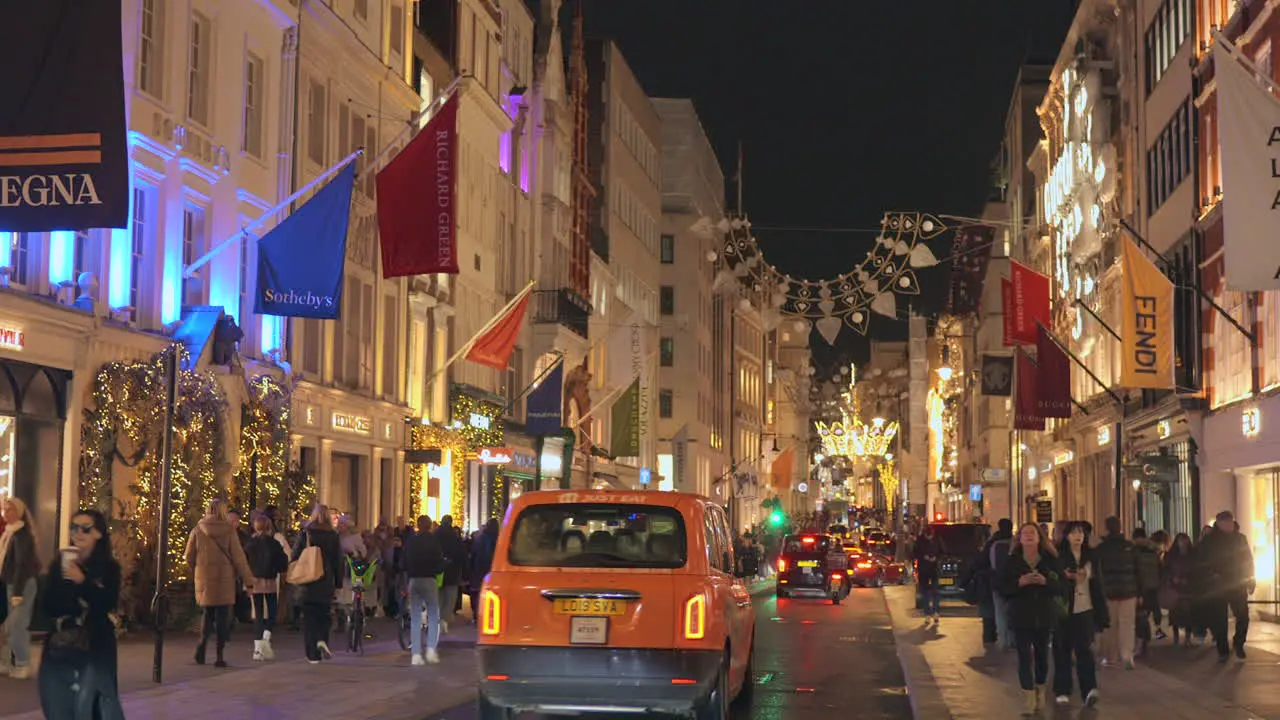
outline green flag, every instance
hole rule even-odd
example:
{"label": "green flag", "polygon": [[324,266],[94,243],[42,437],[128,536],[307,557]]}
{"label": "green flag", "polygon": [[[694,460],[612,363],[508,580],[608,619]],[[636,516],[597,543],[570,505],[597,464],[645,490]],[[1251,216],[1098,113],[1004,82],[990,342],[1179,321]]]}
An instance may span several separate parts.
{"label": "green flag", "polygon": [[628,388],[616,400],[611,412],[611,437],[610,450],[615,457],[634,457],[640,454],[640,381],[637,377]]}

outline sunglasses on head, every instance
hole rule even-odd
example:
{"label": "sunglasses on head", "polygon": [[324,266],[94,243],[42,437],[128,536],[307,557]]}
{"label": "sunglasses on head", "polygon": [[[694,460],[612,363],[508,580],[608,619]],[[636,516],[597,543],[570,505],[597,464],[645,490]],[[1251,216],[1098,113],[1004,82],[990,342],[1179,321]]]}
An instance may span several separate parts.
{"label": "sunglasses on head", "polygon": [[77,532],[87,534],[91,533],[94,529],[93,523],[81,524],[72,522],[69,529],[73,532]]}

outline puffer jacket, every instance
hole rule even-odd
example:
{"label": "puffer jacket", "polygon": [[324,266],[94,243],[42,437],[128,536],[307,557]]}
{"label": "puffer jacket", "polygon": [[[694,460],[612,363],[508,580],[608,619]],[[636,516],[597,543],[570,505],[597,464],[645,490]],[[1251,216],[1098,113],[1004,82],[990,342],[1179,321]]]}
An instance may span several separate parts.
{"label": "puffer jacket", "polygon": [[1094,551],[1094,559],[1108,600],[1119,600],[1139,597],[1142,591],[1138,565],[1138,552],[1133,543],[1120,534],[1105,536]]}
{"label": "puffer jacket", "polygon": [[[1031,567],[1022,552],[1017,552],[1010,556],[1002,571],[1000,589],[1002,593],[1008,600],[1008,619],[1011,627],[1018,630],[1050,630],[1056,627],[1062,612],[1067,606],[1067,592],[1070,584],[1063,574],[1057,558],[1046,553],[1040,555],[1035,568]],[[1019,579],[1034,569],[1046,578],[1046,585],[1019,585]]]}
{"label": "puffer jacket", "polygon": [[247,584],[252,582],[254,576],[234,527],[226,520],[211,516],[207,516],[200,520],[190,534],[185,554],[186,563],[194,569],[195,591],[195,601],[201,607],[234,606],[236,599],[236,580],[237,576]]}
{"label": "puffer jacket", "polygon": [[1137,557],[1137,567],[1139,586],[1144,595],[1156,592],[1161,586],[1160,561],[1160,552],[1156,545],[1146,538],[1133,541]]}
{"label": "puffer jacket", "polygon": [[253,588],[254,594],[272,594],[278,591],[278,576],[287,571],[289,562],[288,556],[278,540],[271,535],[252,535],[243,547],[251,569],[256,579]]}

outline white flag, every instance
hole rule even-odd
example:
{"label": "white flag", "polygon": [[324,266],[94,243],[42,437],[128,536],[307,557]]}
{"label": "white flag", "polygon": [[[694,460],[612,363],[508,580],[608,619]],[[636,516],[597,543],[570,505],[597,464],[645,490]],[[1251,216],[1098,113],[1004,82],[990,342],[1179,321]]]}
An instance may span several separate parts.
{"label": "white flag", "polygon": [[606,342],[606,370],[605,383],[612,390],[630,385],[641,373],[647,357],[647,345],[646,330],[640,317],[636,314],[632,313],[621,323],[613,327]]}
{"label": "white flag", "polygon": [[1225,283],[1228,289],[1239,291],[1258,291],[1280,289],[1280,100],[1244,67],[1220,37],[1213,46],[1222,173]]}
{"label": "white flag", "polygon": [[685,484],[687,471],[689,438],[688,426],[686,422],[672,438],[674,489],[678,491],[689,491]]}

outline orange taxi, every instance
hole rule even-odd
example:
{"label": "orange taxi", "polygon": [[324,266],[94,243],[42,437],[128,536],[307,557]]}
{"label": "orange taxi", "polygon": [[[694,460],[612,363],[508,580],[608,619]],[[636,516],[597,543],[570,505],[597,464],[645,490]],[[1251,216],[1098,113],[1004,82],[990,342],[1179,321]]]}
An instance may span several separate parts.
{"label": "orange taxi", "polygon": [[751,688],[755,612],[743,577],[756,574],[753,557],[735,563],[730,523],[720,505],[698,495],[656,491],[560,491],[525,492],[510,505],[481,594],[478,648],[480,675],[478,702],[481,719],[509,718],[526,711],[556,714],[656,712],[694,718],[727,718],[731,702]]}

